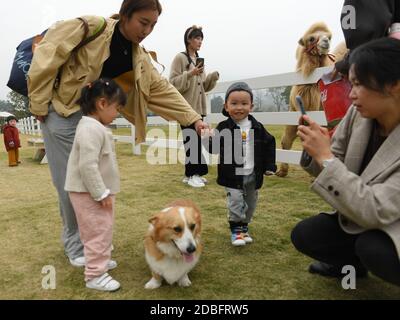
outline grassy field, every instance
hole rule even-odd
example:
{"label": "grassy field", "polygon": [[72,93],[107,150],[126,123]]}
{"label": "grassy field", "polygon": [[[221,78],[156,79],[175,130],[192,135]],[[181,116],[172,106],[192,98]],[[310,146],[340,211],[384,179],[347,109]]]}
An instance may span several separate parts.
{"label": "grassy field", "polygon": [[[114,240],[115,250],[113,256],[120,266],[111,273],[123,286],[119,292],[110,295],[84,289],[83,270],[72,268],[64,255],[60,239],[61,225],[55,190],[52,186],[48,168],[32,161],[33,150],[26,145],[27,136],[22,136],[23,143],[22,156],[22,165],[17,168],[8,168],[6,153],[2,150],[0,154],[0,241],[1,245],[0,256],[0,299],[141,299],[145,300],[188,299],[236,300],[303,299],[400,299],[400,289],[373,277],[357,282],[357,290],[347,291],[342,289],[339,281],[310,275],[307,271],[310,260],[295,251],[290,241],[290,232],[299,221],[328,208],[320,198],[309,190],[310,178],[299,167],[294,167],[287,179],[267,178],[264,188],[260,191],[260,200],[255,220],[251,228],[256,243],[244,248],[233,248],[230,243],[226,218],[225,195],[223,189],[215,183],[216,167],[211,168],[209,176],[210,183],[204,190],[194,190],[182,184],[183,170],[182,165],[160,166],[149,166],[145,156],[132,157],[130,145],[118,144],[117,148],[122,180],[122,193],[118,196]],[[143,239],[151,215],[176,198],[194,199],[202,210],[204,227],[203,238],[205,250],[200,263],[190,275],[194,286],[187,289],[165,286],[155,292],[142,289],[151,276],[144,258]],[[55,266],[57,273],[57,290],[46,291],[42,289],[42,268],[47,265]],[[279,128],[272,128],[271,132],[280,135]]]}

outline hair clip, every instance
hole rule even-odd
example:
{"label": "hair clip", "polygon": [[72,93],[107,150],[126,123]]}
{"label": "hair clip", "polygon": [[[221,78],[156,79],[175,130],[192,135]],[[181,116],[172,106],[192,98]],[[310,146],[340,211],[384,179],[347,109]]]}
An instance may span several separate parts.
{"label": "hair clip", "polygon": [[91,82],[87,84],[87,87],[90,89],[92,89],[92,83]]}
{"label": "hair clip", "polygon": [[187,35],[187,39],[189,40],[191,35],[195,30],[199,30],[202,31],[202,27],[201,26],[193,25],[189,30]]}

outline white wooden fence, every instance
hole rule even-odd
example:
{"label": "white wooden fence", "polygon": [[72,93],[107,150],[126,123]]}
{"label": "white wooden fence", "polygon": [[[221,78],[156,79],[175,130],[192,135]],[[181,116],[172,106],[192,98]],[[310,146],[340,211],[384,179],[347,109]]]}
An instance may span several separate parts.
{"label": "white wooden fence", "polygon": [[[318,68],[310,77],[304,78],[300,73],[290,73],[240,80],[248,83],[253,90],[290,86],[317,83],[324,74],[332,71],[332,67]],[[264,112],[262,113],[257,113],[256,117],[258,121],[266,125],[297,125],[300,117],[300,113],[294,112]],[[277,149],[277,162],[283,162],[293,164],[299,164],[301,156],[301,152],[297,151],[288,151]],[[183,148],[181,140],[154,139],[148,137],[145,144],[159,147],[160,148]],[[131,126],[132,136],[116,136],[117,141],[132,143],[133,147],[133,152],[136,156],[141,154],[141,145],[135,146],[135,127]],[[318,123],[322,125],[327,125],[326,118],[324,112],[309,112],[309,115]],[[159,117],[148,117],[148,125],[165,125],[176,126],[176,123],[170,123]],[[227,119],[221,114],[213,114],[209,113],[205,121],[210,124],[216,124]],[[209,93],[209,97],[212,94],[224,93],[232,83],[237,81],[219,83],[213,91]],[[124,119],[118,119],[113,123],[118,126],[126,126],[130,124]]]}
{"label": "white wooden fence", "polygon": [[[332,72],[332,67],[318,68],[310,77],[304,79],[300,73],[290,73],[274,75],[256,78],[240,80],[248,83],[253,90],[317,83],[324,73]],[[300,117],[300,113],[294,112],[267,112],[265,113],[257,113],[256,116],[258,121],[266,125],[297,125]],[[136,131],[134,126],[124,119],[117,119],[112,124],[118,127],[131,127],[131,136],[115,136],[116,141],[132,144],[133,155],[141,155],[141,145],[135,145],[135,141]],[[40,123],[33,118],[21,119],[18,125],[22,133],[33,135],[41,135]],[[183,147],[181,140],[167,139],[156,139],[148,137],[143,145],[149,145],[156,146],[160,148],[168,148],[179,149]],[[301,152],[297,151],[287,151],[277,149],[277,162],[283,162],[293,164],[299,164]],[[169,123],[161,117],[148,117],[148,126],[170,126],[172,130],[176,123]],[[205,120],[208,124],[216,124],[227,119],[221,114],[212,114],[210,113]],[[224,93],[232,83],[237,81],[219,83],[216,87],[209,95],[214,94]],[[317,122],[322,125],[327,124],[324,112],[310,112],[309,115]]]}
{"label": "white wooden fence", "polygon": [[19,128],[20,133],[28,135],[41,136],[41,128],[39,120],[38,122],[34,117],[30,117],[28,118],[20,119],[18,123],[17,124],[18,130]]}

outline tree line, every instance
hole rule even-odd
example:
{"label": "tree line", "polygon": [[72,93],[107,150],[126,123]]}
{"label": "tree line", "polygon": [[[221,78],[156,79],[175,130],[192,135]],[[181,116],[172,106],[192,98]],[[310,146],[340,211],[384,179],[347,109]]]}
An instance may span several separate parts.
{"label": "tree line", "polygon": [[7,100],[0,100],[0,111],[7,112],[8,112],[14,115],[19,119],[29,117],[32,115],[29,111],[29,102],[28,98],[17,93],[13,91],[11,91],[7,96]]}
{"label": "tree line", "polygon": [[[254,100],[254,105],[253,112],[283,112],[289,110],[289,101],[291,89],[293,87],[281,87],[265,89],[257,90],[253,90]],[[214,95],[211,99],[211,113],[220,113],[224,107],[224,100],[223,96],[219,95]]]}

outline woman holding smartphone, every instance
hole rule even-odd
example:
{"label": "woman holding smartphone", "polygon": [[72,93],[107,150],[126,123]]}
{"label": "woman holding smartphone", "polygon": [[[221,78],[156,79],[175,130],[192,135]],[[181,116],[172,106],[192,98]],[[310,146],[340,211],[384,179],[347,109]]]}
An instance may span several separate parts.
{"label": "woman holding smartphone", "polygon": [[310,173],[317,177],[311,188],[336,210],[332,213],[323,213],[300,222],[292,232],[292,242],[299,251],[312,258],[318,260],[310,265],[309,272],[324,276],[341,278],[345,276],[342,272],[344,267],[351,266],[355,269],[357,277],[366,277],[369,272],[390,283],[400,286],[400,122],[400,40],[389,38],[382,38],[358,47],[350,56],[350,70],[349,77],[353,87],[349,97],[353,100],[353,105],[339,126],[331,142],[328,130],[321,127],[308,116],[302,116],[302,122],[307,121],[309,126],[300,125],[298,133],[305,150],[313,161],[302,162],[302,166]]}
{"label": "woman holding smartphone", "polygon": [[[207,105],[206,92],[210,91],[215,87],[220,75],[217,71],[206,76],[205,69],[204,59],[199,57],[198,51],[201,49],[204,37],[203,32],[201,27],[193,26],[186,30],[184,35],[185,51],[178,54],[172,63],[170,75],[170,81],[177,89],[196,112],[203,118],[207,115]],[[194,188],[200,188],[204,187],[207,180],[203,177],[208,174],[208,167],[202,153],[202,147],[201,140],[193,126],[186,127],[182,125],[184,143],[186,152],[186,164],[185,177],[183,182]]]}

